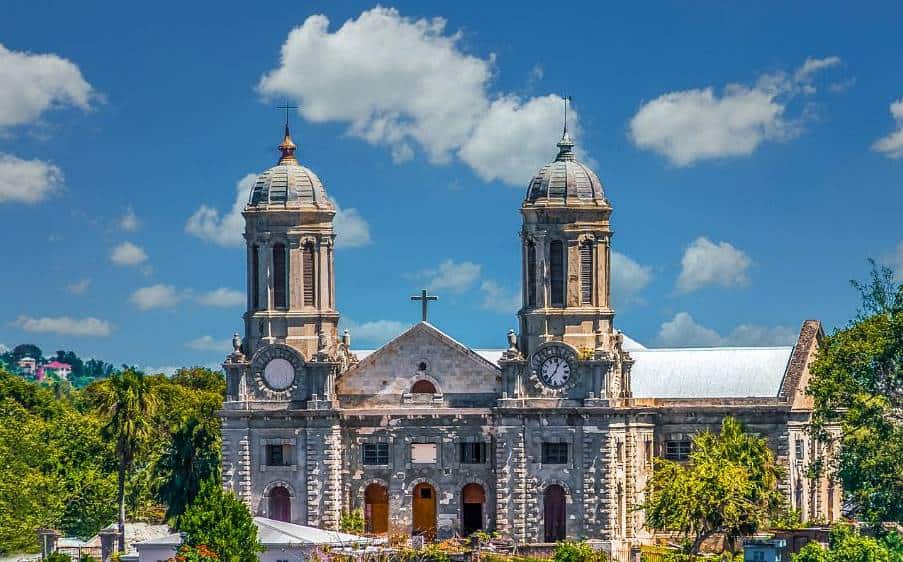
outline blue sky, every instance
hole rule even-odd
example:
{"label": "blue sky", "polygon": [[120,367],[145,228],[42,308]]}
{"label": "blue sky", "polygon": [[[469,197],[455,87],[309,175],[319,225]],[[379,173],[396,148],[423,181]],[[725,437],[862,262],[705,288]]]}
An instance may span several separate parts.
{"label": "blue sky", "polygon": [[218,362],[240,324],[245,278],[233,206],[243,179],[276,163],[282,116],[275,106],[287,99],[302,107],[291,119],[301,161],[319,174],[342,209],[336,263],[338,304],[358,347],[372,347],[420,316],[408,296],[427,285],[441,296],[430,317],[442,329],[473,347],[501,347],[514,322],[519,279],[518,207],[533,171],[554,156],[561,125],[560,94],[574,98],[573,125],[582,157],[596,169],[614,206],[616,325],[646,345],[763,345],[789,343],[804,318],[819,318],[831,329],[854,315],[857,299],[847,280],[866,275],[869,255],[902,271],[903,83],[902,7],[891,3],[673,3],[633,5],[571,2],[566,9],[526,3],[391,3],[300,2],[287,4],[212,3],[90,4],[13,1],[0,6],[0,212],[6,268],[0,300],[0,344],[27,343],[156,368]]}

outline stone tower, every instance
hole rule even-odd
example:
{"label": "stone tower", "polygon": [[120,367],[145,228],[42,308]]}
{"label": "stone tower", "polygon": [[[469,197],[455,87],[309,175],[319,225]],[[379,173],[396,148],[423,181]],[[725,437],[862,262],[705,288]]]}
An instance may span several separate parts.
{"label": "stone tower", "polygon": [[533,353],[541,344],[552,341],[562,341],[582,352],[609,350],[611,346],[613,311],[610,306],[610,242],[612,233],[609,221],[612,208],[604,196],[602,183],[592,169],[576,160],[574,146],[565,126],[564,134],[557,145],[559,150],[555,160],[540,169],[530,182],[521,210],[523,221],[522,232],[523,306],[519,312],[520,334],[520,350],[525,356]]}
{"label": "stone tower", "polygon": [[248,204],[244,211],[248,280],[247,311],[244,316],[246,337],[243,352],[250,357],[262,346],[269,344],[284,344],[297,350],[307,362],[318,355],[335,356],[339,315],[335,308],[334,279],[334,237],[333,221],[336,211],[321,181],[313,171],[299,164],[295,156],[296,148],[286,124],[279,163],[260,175],[253,186]]}

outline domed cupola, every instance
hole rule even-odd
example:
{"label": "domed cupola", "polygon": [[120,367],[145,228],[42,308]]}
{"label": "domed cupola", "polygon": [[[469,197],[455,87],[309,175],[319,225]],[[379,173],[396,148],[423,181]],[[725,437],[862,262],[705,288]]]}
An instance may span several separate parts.
{"label": "domed cupola", "polygon": [[251,191],[248,205],[255,206],[277,205],[282,206],[294,206],[313,205],[320,208],[334,208],[326,193],[323,183],[312,170],[299,164],[295,156],[296,147],[290,135],[288,125],[286,125],[283,141],[278,147],[282,154],[277,165],[263,172],[257,179]]}
{"label": "domed cupola", "polygon": [[566,202],[595,202],[601,204],[607,203],[604,196],[603,186],[597,175],[587,166],[577,160],[573,150],[575,146],[566,129],[562,138],[557,144],[559,152],[555,160],[544,166],[537,172],[529,184],[526,196],[526,202],[536,202],[546,199],[557,199]]}

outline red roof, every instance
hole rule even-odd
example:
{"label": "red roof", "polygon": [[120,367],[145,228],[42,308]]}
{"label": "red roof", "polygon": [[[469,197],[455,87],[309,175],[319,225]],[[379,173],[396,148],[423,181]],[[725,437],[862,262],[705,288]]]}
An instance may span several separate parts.
{"label": "red roof", "polygon": [[53,361],[42,366],[46,369],[52,369],[56,370],[61,369],[71,369],[71,364],[64,363],[57,361]]}

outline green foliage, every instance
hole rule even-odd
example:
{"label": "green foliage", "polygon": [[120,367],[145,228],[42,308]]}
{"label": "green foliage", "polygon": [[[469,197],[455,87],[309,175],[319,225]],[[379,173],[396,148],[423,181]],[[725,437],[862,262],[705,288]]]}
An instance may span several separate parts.
{"label": "green foliage", "polygon": [[167,505],[166,518],[172,521],[179,516],[197,495],[203,482],[209,479],[220,480],[220,434],[211,425],[192,417],[175,432],[167,448],[154,466],[155,475],[160,483],[156,495],[159,500]]}
{"label": "green foliage", "polygon": [[668,460],[658,459],[643,507],[646,511],[646,526],[656,530],[676,531],[693,541],[689,551],[697,555],[702,542],[712,534],[724,533],[727,550],[735,552],[739,551],[738,538],[753,533],[761,526],[785,512],[785,500],[776,486],[783,473],[765,439],[745,433],[742,424],[733,418],[727,416],[723,421],[720,433],[703,432],[695,437],[689,464],[685,466]]}
{"label": "green foliage", "polygon": [[606,562],[610,559],[604,552],[594,550],[590,545],[585,542],[576,542],[564,541],[556,544],[552,559],[555,562]]}
{"label": "green foliage", "polygon": [[98,562],[100,561],[96,558],[88,554],[82,554],[79,558],[79,562]]}
{"label": "green foliage", "polygon": [[363,511],[359,509],[348,511],[343,511],[341,516],[340,525],[341,530],[344,532],[356,534],[362,534],[364,531],[365,523]]}
{"label": "green foliage", "polygon": [[73,562],[70,556],[66,554],[59,552],[53,552],[44,558],[44,562]]}
{"label": "green foliage", "polygon": [[177,555],[173,558],[174,562],[218,562],[219,558],[216,553],[211,550],[205,545],[200,545],[196,547],[193,547],[189,545],[182,545],[179,549]]}
{"label": "green foliage", "polygon": [[209,480],[203,483],[199,493],[178,520],[178,529],[186,534],[186,543],[191,546],[207,545],[223,562],[257,562],[259,552],[264,550],[257,537],[257,529],[247,508],[232,492],[226,492],[217,480]]}
{"label": "green foliage", "polygon": [[884,521],[903,522],[903,428],[903,301],[903,286],[893,284],[892,271],[887,268],[877,268],[872,261],[873,268],[869,282],[852,284],[861,292],[862,304],[859,316],[845,328],[836,332],[825,339],[811,368],[812,377],[808,389],[815,402],[814,426],[821,438],[831,441],[830,427],[839,425],[842,431],[835,461],[825,467],[840,479],[847,498],[862,518],[873,523]]}
{"label": "green foliage", "polygon": [[816,542],[810,542],[791,558],[792,562],[903,562],[903,544],[898,534],[892,533],[880,538],[862,535],[860,531],[848,525],[836,525],[832,530],[829,541],[829,547],[825,548]]}

